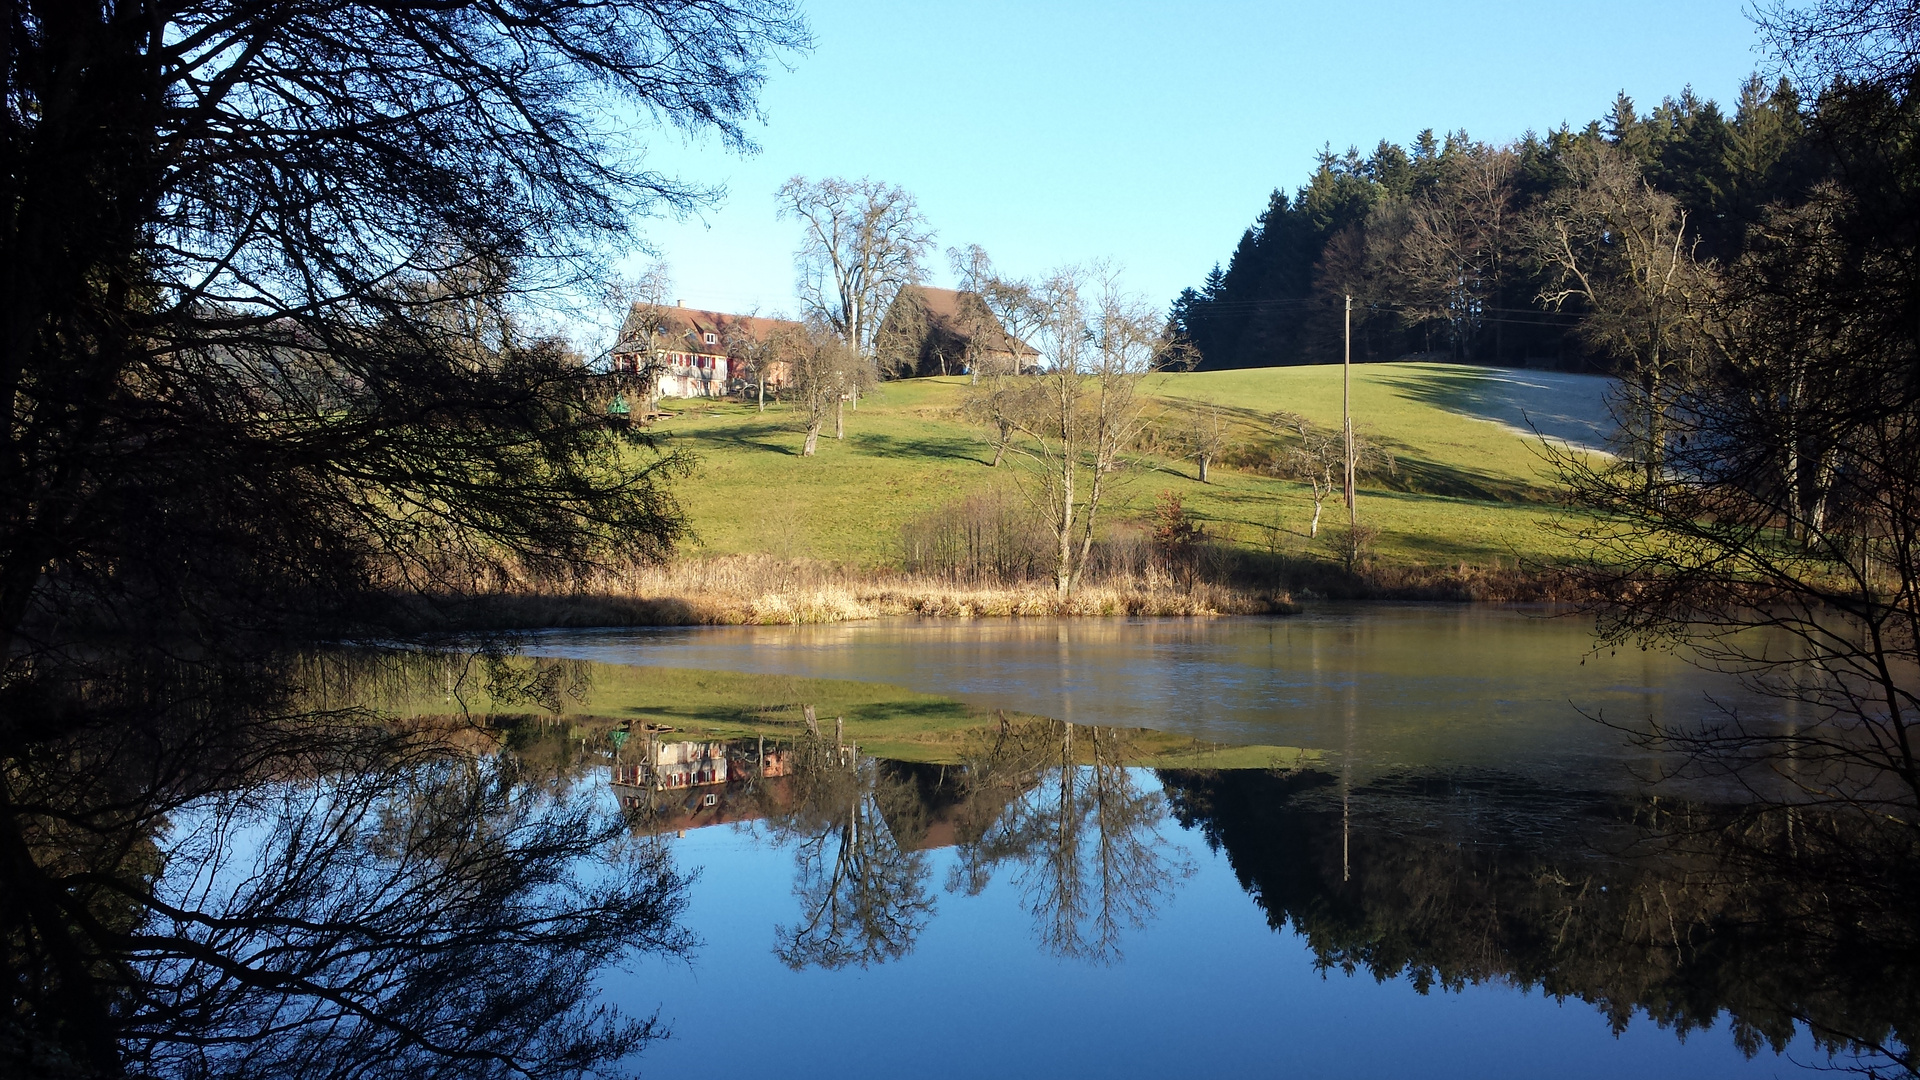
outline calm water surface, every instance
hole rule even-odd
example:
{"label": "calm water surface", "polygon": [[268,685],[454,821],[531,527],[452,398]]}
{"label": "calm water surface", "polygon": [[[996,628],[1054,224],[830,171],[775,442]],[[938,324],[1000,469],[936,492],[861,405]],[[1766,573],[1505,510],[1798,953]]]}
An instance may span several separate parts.
{"label": "calm water surface", "polygon": [[1829,1060],[1794,1019],[1809,988],[1843,979],[1847,957],[1812,959],[1786,926],[1720,930],[1725,914],[1793,889],[1747,868],[1729,876],[1714,855],[1630,852],[1631,830],[1663,813],[1634,777],[1662,764],[1591,718],[1685,720],[1726,708],[1761,708],[1734,685],[1660,652],[1590,656],[1587,626],[1535,612],[1467,607],[1368,606],[1320,610],[1285,620],[875,623],[855,626],[543,633],[530,652],[601,661],[882,681],[1084,726],[1155,727],[1222,741],[1322,750],[1321,766],[1300,774],[1159,772],[1115,765],[1036,767],[994,798],[959,794],[944,770],[866,760],[835,793],[740,805],[734,823],[686,830],[669,841],[681,866],[698,870],[689,919],[705,943],[691,965],[644,964],[610,984],[625,1008],[660,1012],[675,1037],[646,1051],[644,1069],[658,1076],[1144,1076],[1186,1072],[1289,1076],[1788,1076]]}
{"label": "calm water surface", "polygon": [[1534,610],[1472,605],[1353,605],[1317,609],[1296,617],[1204,620],[918,620],[810,627],[753,627],[546,632],[533,643],[533,653],[614,662],[878,681],[1071,722],[1156,728],[1228,743],[1296,746],[1319,750],[1369,774],[1406,767],[1480,767],[1591,786],[1631,779],[1621,763],[1652,764],[1627,750],[1618,734],[1593,720],[1683,722],[1731,707],[1777,710],[1775,703],[1754,701],[1726,676],[1704,672],[1671,653],[1634,650],[1593,654],[1591,624]]}

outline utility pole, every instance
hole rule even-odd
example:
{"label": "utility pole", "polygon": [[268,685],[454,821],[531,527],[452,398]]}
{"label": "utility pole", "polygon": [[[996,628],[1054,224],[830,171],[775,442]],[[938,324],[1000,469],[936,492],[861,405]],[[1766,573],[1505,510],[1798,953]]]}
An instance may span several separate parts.
{"label": "utility pole", "polygon": [[1351,317],[1352,299],[1350,294],[1345,296],[1343,372],[1344,494],[1351,526],[1357,524],[1355,483],[1354,432],[1351,410]]}

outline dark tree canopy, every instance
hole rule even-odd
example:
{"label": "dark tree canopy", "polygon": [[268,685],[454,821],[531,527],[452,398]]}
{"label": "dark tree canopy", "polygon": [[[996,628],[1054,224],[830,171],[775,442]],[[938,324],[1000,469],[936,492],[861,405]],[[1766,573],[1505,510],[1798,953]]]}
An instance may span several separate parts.
{"label": "dark tree canopy", "polygon": [[537,331],[544,300],[592,278],[647,213],[693,207],[714,193],[646,166],[644,137],[663,128],[743,148],[767,62],[807,38],[786,0],[25,1],[6,5],[0,280],[0,742],[0,964],[11,994],[0,1032],[0,1074],[73,1076],[576,1076],[607,1071],[656,1032],[599,1004],[598,969],[640,950],[678,951],[682,882],[661,850],[625,847],[625,825],[565,778],[533,775],[486,730],[426,731],[314,700],[331,683],[286,646],[390,627],[393,603],[526,584],[561,588],[604,566],[665,557],[686,527],[666,482],[685,463],[609,418],[603,382],[560,341]]}
{"label": "dark tree canopy", "polygon": [[532,291],[578,281],[625,241],[638,214],[692,206],[712,193],[644,166],[642,132],[665,124],[741,147],[768,56],[806,40],[792,8],[781,0],[603,3],[596,0],[508,0],[502,3],[25,2],[8,6],[5,213],[0,226],[0,385],[10,414],[0,451],[0,630],[11,638],[36,606],[148,602],[171,613],[284,618],[288,605],[313,607],[379,588],[463,589],[509,574],[566,572],[600,559],[659,556],[680,533],[678,510],[660,481],[674,464],[608,432],[576,360],[521,327]]}

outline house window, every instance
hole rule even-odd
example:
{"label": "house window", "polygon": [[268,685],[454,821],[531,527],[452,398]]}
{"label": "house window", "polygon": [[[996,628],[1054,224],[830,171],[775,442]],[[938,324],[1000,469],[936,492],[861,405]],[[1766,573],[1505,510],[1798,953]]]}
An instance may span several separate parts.
{"label": "house window", "polygon": [[706,333],[704,336],[704,343],[711,345],[718,343],[717,335],[713,333]]}
{"label": "house window", "polygon": [[706,794],[703,799],[702,802],[705,807],[712,807],[717,805],[718,799],[717,795],[713,794]]}

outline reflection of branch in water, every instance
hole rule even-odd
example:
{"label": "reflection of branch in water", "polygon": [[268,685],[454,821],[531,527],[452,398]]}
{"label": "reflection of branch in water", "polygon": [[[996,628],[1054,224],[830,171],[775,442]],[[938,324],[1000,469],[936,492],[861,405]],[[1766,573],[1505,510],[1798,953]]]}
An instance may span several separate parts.
{"label": "reflection of branch in water", "polygon": [[[1055,955],[1101,961],[1117,960],[1122,932],[1148,923],[1175,879],[1191,874],[1191,865],[1173,858],[1155,830],[1166,814],[1160,794],[1139,789],[1124,762],[1124,750],[1117,731],[1080,727],[1090,765],[1077,762],[1074,725],[1047,722],[1017,732],[1003,728],[979,761],[968,761],[975,797],[994,811],[971,839],[963,839],[947,888],[977,895],[1000,866],[1010,864],[1042,946]],[[1035,752],[1043,737],[1051,752]]]}
{"label": "reflection of branch in water", "polygon": [[776,834],[797,839],[795,892],[804,913],[798,923],[777,929],[776,955],[791,968],[865,966],[900,958],[910,952],[935,910],[926,886],[929,873],[924,853],[903,851],[878,809],[897,781],[885,779],[876,763],[811,737],[796,746],[793,758],[794,802],[771,819]]}
{"label": "reflection of branch in water", "polygon": [[0,924],[13,1000],[0,1041],[0,1061],[72,1061],[82,1074],[175,1076],[568,1075],[621,1058],[654,1036],[651,1021],[627,1021],[597,1005],[598,971],[637,950],[679,952],[688,942],[675,926],[685,889],[662,846],[633,841],[590,793],[522,773],[511,756],[478,756],[418,732],[393,731],[365,712],[282,714],[301,664],[227,670],[197,663],[184,669],[95,671],[66,689],[41,684],[39,703],[12,700],[14,719],[57,707],[61,726],[5,730],[0,788]]}

